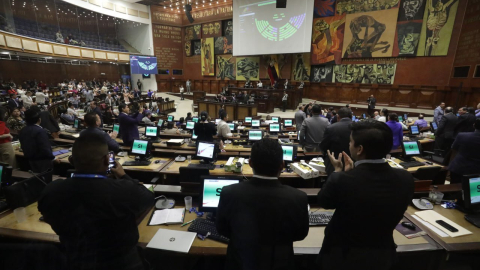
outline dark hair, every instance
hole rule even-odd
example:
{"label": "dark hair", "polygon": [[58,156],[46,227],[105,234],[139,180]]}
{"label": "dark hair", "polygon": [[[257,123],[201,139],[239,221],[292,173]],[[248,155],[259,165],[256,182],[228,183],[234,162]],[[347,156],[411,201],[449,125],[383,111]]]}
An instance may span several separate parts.
{"label": "dark hair", "polygon": [[118,109],[120,113],[124,111],[123,110],[126,108],[126,104],[123,103],[119,105],[118,108]]}
{"label": "dark hair", "polygon": [[167,129],[172,129],[174,125],[174,123],[172,122],[167,122]]}
{"label": "dark hair", "polygon": [[189,112],[187,113],[187,117],[189,117],[193,114],[190,112]]}
{"label": "dark hair", "polygon": [[476,118],[475,123],[475,128],[476,130],[480,130],[480,118]]}
{"label": "dark hair", "polygon": [[388,115],[388,119],[394,121],[398,121],[398,117],[396,113],[391,113]]}
{"label": "dark hair", "polygon": [[467,109],[468,113],[473,114],[475,114],[475,109],[472,107],[468,107]]}
{"label": "dark hair", "polygon": [[389,110],[385,108],[384,107],[381,111],[382,114],[387,117],[389,114]]}
{"label": "dark hair", "polygon": [[185,119],[184,117],[181,117],[179,120],[180,123],[183,123]]}
{"label": "dark hair", "polygon": [[419,114],[418,118],[420,119],[424,119],[424,115],[423,114]]}
{"label": "dark hair", "polygon": [[220,117],[223,121],[227,116],[227,112],[223,111],[220,113]]}
{"label": "dark hair", "polygon": [[333,107],[328,107],[330,108],[327,110],[332,111],[335,109]]}
{"label": "dark hair", "polygon": [[347,118],[347,117],[351,119],[352,117],[352,111],[350,109],[346,107],[343,107],[339,109],[338,114],[340,117],[341,118]]}
{"label": "dark hair", "polygon": [[93,112],[90,112],[84,116],[84,120],[85,124],[89,127],[93,127],[96,126],[97,117],[97,113]]}
{"label": "dark hair", "polygon": [[315,114],[320,114],[322,109],[321,110],[321,106],[317,104],[315,104],[312,108],[312,113]]}
{"label": "dark hair", "polygon": [[74,106],[73,105],[73,103],[69,102],[68,102],[67,106],[70,107]]}
{"label": "dark hair", "polygon": [[201,121],[206,121],[208,118],[208,113],[206,111],[202,111],[200,114]]}
{"label": "dark hair", "polygon": [[25,112],[25,120],[27,123],[28,124],[33,125],[37,123],[40,118],[40,111],[38,108],[34,107],[29,109]]}
{"label": "dark hair", "polygon": [[380,159],[385,157],[391,150],[393,143],[393,135],[392,131],[385,123],[374,120],[369,119],[364,121],[356,122],[352,123],[351,128],[351,135],[353,139],[355,147],[362,145],[364,150],[366,160],[367,159]]}
{"label": "dark hair", "polygon": [[282,167],[283,163],[283,151],[277,140],[265,138],[254,144],[251,150],[251,158],[252,162],[251,165],[254,172],[256,174],[264,176],[277,177]]}
{"label": "dark hair", "polygon": [[98,168],[102,165],[100,161],[104,156],[108,154],[108,146],[105,137],[100,134],[96,133],[85,133],[77,139],[75,141],[72,148],[72,157],[75,168],[78,172],[80,170],[85,172],[88,171],[93,171]]}
{"label": "dark hair", "polygon": [[453,112],[453,108],[451,107],[446,107],[445,109],[445,113],[449,113]]}

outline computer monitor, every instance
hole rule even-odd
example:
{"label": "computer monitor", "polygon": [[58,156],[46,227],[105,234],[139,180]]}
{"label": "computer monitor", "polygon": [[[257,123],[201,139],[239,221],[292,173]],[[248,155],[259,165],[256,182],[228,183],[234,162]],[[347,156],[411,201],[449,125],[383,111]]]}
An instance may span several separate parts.
{"label": "computer monitor", "polygon": [[160,128],[164,127],[163,126],[164,120],[163,119],[159,119],[157,123],[157,126]]}
{"label": "computer monitor", "polygon": [[411,125],[413,126],[409,126],[410,135],[419,135],[420,133],[419,127],[416,125]]}
{"label": "computer monitor", "polygon": [[171,122],[174,121],[174,116],[172,115],[168,115],[167,120],[167,122]]}
{"label": "computer monitor", "polygon": [[293,162],[295,159],[297,155],[297,146],[295,145],[282,145],[283,155],[283,160],[289,162]]}
{"label": "computer monitor", "polygon": [[272,133],[276,133],[280,132],[280,124],[276,123],[272,123],[274,124],[270,124],[269,127],[269,132]]}
{"label": "computer monitor", "polygon": [[241,177],[233,176],[201,176],[202,191],[200,194],[201,206],[199,207],[199,211],[206,212],[211,212],[215,214],[220,200],[220,194],[224,186],[228,186],[233,184],[237,184],[241,182]]}
{"label": "computer monitor", "polygon": [[403,122],[404,120],[402,116],[398,116],[398,118],[399,122]]}
{"label": "computer monitor", "polygon": [[280,117],[272,116],[271,118],[271,122],[272,121],[275,123],[279,123],[280,121]]}
{"label": "computer monitor", "polygon": [[196,157],[203,160],[205,162],[212,162],[216,160],[217,154],[217,145],[213,142],[198,142],[196,150]]}
{"label": "computer monitor", "polygon": [[193,130],[195,125],[195,122],[191,121],[187,121],[186,125],[186,129],[189,130]]}
{"label": "computer monitor", "polygon": [[406,112],[403,117],[405,121],[406,120],[408,119],[408,115]]}
{"label": "computer monitor", "polygon": [[247,123],[251,123],[252,121],[252,117],[245,117],[245,121],[243,122]]}
{"label": "computer monitor", "polygon": [[158,135],[158,127],[156,126],[146,126],[145,129],[145,136],[147,137],[156,138]]}
{"label": "computer monitor", "polygon": [[73,128],[78,129],[79,129],[80,121],[79,119],[74,119],[74,121]]}
{"label": "computer monitor", "polygon": [[284,127],[292,127],[293,125],[293,120],[291,119],[284,119]]}
{"label": "computer monitor", "polygon": [[405,159],[410,159],[414,156],[420,156],[421,154],[421,148],[418,142],[419,141],[403,141],[402,146],[403,155]]}
{"label": "computer monitor", "polygon": [[476,174],[477,175],[466,175],[462,177],[462,198],[464,202],[464,206],[466,210],[476,210],[480,209],[480,175]]}
{"label": "computer monitor", "polygon": [[364,119],[367,119],[366,113],[363,113],[362,116]]}
{"label": "computer monitor", "polygon": [[198,123],[199,118],[197,117],[193,117],[192,120],[193,122]]}
{"label": "computer monitor", "polygon": [[252,123],[252,127],[260,127],[260,120],[252,120],[251,123]]}
{"label": "computer monitor", "polygon": [[222,120],[220,119],[215,119],[215,125],[219,125],[217,124]]}
{"label": "computer monitor", "polygon": [[249,134],[248,140],[251,141],[258,141],[262,139],[263,137],[263,130],[251,130],[250,129]]}
{"label": "computer monitor", "polygon": [[116,131],[118,135],[119,132],[119,128],[120,128],[119,124],[114,124],[113,126],[113,130],[115,133]]}
{"label": "computer monitor", "polygon": [[193,130],[192,135],[192,140],[196,140],[198,137]]}
{"label": "computer monitor", "polygon": [[134,140],[132,147],[131,153],[138,156],[143,157],[145,157],[149,155],[150,153],[150,146],[149,141],[143,140]]}
{"label": "computer monitor", "polygon": [[430,125],[433,132],[435,132],[438,128],[437,123],[433,122],[431,122]]}
{"label": "computer monitor", "polygon": [[232,132],[236,130],[236,125],[233,123],[228,123],[228,125],[230,129],[231,132],[232,130]]}

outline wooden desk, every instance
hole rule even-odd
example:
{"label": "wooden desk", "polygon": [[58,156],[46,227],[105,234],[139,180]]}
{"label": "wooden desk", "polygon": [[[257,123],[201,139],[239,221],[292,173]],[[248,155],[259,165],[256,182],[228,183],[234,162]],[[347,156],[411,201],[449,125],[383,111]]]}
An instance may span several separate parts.
{"label": "wooden desk", "polygon": [[446,209],[438,205],[434,205],[434,211],[449,219],[468,230],[474,234],[457,237],[441,237],[429,229],[428,227],[424,226],[414,218],[412,216],[416,212],[421,211],[412,206],[408,206],[405,216],[423,230],[427,232],[429,236],[433,238],[437,242],[445,249],[449,252],[471,252],[480,253],[480,228],[475,227],[474,225],[465,220],[464,216],[465,214],[455,209]]}
{"label": "wooden desk", "polygon": [[212,119],[216,119],[218,116],[218,112],[222,105],[225,105],[225,110],[229,116],[230,119],[243,119],[247,116],[257,116],[257,105],[255,104],[251,105],[234,103],[222,103],[211,100],[197,100],[196,103],[198,103],[198,108],[199,112],[203,111],[207,111],[209,115]]}

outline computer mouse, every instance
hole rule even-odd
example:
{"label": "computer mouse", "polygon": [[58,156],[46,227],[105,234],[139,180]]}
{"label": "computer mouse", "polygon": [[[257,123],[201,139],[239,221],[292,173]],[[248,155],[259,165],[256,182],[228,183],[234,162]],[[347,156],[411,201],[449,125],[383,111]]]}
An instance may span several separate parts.
{"label": "computer mouse", "polygon": [[156,164],[160,163],[160,160],[156,160],[155,163]]}

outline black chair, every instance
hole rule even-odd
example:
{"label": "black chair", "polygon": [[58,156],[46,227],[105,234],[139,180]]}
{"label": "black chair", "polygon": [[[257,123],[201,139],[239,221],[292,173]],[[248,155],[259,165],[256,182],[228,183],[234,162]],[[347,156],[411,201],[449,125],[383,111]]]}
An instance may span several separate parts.
{"label": "black chair", "polygon": [[416,180],[433,180],[441,170],[443,168],[439,166],[430,166],[428,167],[422,167],[417,170],[413,175],[413,176],[415,179]]}
{"label": "black chair", "polygon": [[179,170],[179,180],[182,192],[186,192],[199,193],[201,192],[201,185],[200,181],[201,176],[210,175],[210,173],[208,169],[200,168],[184,167],[180,167]]}

